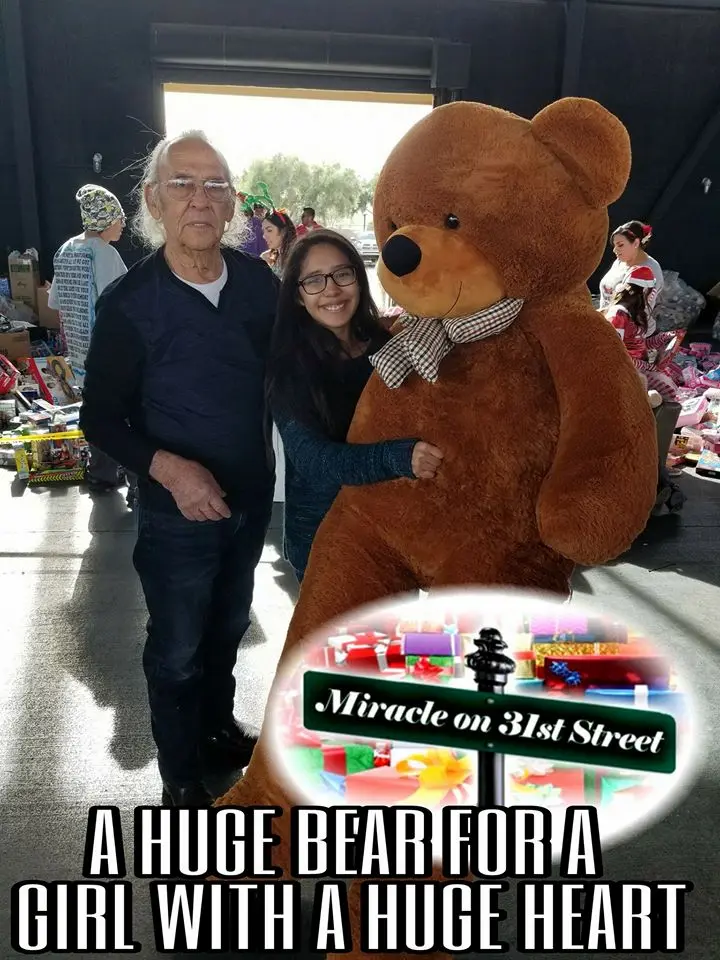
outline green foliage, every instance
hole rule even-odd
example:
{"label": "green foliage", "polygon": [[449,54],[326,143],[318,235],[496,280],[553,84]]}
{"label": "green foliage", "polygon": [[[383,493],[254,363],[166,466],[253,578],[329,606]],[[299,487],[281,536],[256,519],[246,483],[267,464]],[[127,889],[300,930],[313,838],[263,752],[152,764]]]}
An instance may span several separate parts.
{"label": "green foliage", "polygon": [[324,164],[310,165],[296,157],[279,154],[270,158],[253,161],[236,185],[238,189],[251,194],[256,193],[256,185],[261,182],[266,183],[276,208],[286,208],[295,222],[299,222],[303,207],[313,207],[320,222],[328,226],[350,218],[357,213],[367,213],[371,208],[377,176],[365,181],[353,170],[337,164]]}

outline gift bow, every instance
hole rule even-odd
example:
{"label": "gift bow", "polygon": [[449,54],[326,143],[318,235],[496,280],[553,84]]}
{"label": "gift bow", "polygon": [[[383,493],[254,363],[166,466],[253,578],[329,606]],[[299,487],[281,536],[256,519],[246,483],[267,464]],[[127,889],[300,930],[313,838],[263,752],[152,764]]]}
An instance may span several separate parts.
{"label": "gift bow", "polygon": [[397,763],[395,768],[400,775],[417,778],[421,787],[400,803],[403,805],[417,805],[434,806],[446,796],[449,791],[466,783],[472,775],[472,764],[468,757],[458,757],[452,750],[434,749],[422,754],[415,754]]}
{"label": "gift bow", "polygon": [[443,668],[431,663],[429,658],[420,656],[413,669],[413,675],[428,678],[435,677],[443,673]]}
{"label": "gift bow", "polygon": [[403,330],[387,342],[377,353],[370,357],[370,362],[390,389],[397,389],[413,371],[427,382],[434,383],[438,380],[440,363],[457,344],[472,342],[500,334],[512,324],[522,310],[523,300],[504,298],[491,306],[471,315],[462,317],[430,318],[407,316]]}

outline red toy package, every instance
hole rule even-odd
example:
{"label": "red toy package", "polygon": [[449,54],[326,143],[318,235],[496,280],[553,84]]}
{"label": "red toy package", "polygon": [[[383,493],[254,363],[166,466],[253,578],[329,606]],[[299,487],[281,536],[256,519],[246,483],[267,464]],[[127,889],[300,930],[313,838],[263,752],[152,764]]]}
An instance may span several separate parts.
{"label": "red toy package", "polygon": [[553,656],[545,658],[544,684],[551,689],[590,689],[595,687],[612,688],[617,689],[645,685],[652,689],[669,689],[670,667],[668,662],[663,656],[645,655],[624,655],[590,655],[561,657]]}

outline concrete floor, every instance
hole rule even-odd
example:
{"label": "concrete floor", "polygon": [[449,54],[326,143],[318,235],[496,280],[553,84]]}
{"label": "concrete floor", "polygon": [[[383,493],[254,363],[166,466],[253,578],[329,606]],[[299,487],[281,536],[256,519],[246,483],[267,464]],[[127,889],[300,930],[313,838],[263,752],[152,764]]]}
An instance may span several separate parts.
{"label": "concrete floor", "polygon": [[[147,720],[146,697],[140,661],[146,611],[130,563],[135,524],[120,494],[93,498],[76,486],[22,491],[4,470],[0,476],[0,827],[3,849],[0,865],[0,958],[16,957],[9,942],[9,890],[18,880],[80,880],[87,812],[90,805],[115,805],[121,809],[126,837],[131,835],[133,807],[158,802],[160,787]],[[714,928],[720,896],[719,844],[715,818],[720,805],[720,693],[720,548],[720,485],[687,475],[682,482],[689,499],[681,516],[655,520],[627,557],[607,568],[580,572],[576,579],[576,600],[637,624],[659,639],[670,640],[694,682],[706,738],[703,767],[683,804],[635,839],[605,853],[605,877],[614,880],[692,880],[696,891],[688,898],[686,956],[720,959]],[[295,581],[279,558],[279,514],[270,532],[257,577],[255,620],[240,657],[237,715],[247,722],[258,723],[294,602]],[[157,958],[144,880],[135,882],[134,938],[142,943],[141,958]],[[513,916],[503,930],[511,939],[510,957],[519,957],[512,940]]]}

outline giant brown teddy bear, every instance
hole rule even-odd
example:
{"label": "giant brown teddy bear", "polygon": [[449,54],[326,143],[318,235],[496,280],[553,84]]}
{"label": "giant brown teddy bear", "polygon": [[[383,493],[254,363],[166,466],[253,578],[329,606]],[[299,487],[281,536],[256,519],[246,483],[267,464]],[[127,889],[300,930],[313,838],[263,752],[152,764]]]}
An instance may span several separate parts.
{"label": "giant brown teddy bear", "polygon": [[[585,282],[599,264],[608,236],[607,206],[622,194],[630,169],[630,144],[623,125],[596,102],[568,98],[546,108],[530,121],[478,103],[460,102],[438,108],[415,126],[395,148],[379,176],[373,218],[382,256],[378,272],[385,289],[413,318],[375,359],[377,368],[361,399],[347,440],[357,444],[415,435],[440,447],[445,457],[434,481],[399,480],[370,486],[344,488],[318,533],[284,650],[289,654],[312,631],[358,605],[400,592],[468,584],[513,586],[567,595],[574,564],[600,564],[620,555],[643,529],[654,503],[657,479],[657,449],[653,419],[644,388],[614,328],[593,308]],[[288,807],[292,802],[278,783],[262,737],[246,775],[219,803]],[[357,955],[358,897],[350,897]],[[277,861],[287,866],[287,846],[284,842]]]}

